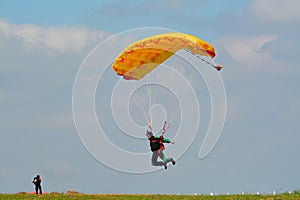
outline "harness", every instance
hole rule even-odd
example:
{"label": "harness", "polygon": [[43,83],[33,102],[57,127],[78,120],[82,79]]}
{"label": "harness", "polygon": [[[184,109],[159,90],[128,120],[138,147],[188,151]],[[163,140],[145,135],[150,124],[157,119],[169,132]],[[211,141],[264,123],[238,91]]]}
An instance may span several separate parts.
{"label": "harness", "polygon": [[[164,138],[164,134],[166,133],[170,126],[170,122],[167,127],[167,122],[165,119],[164,124],[162,129],[162,133],[160,137],[158,138],[154,138],[154,136],[152,136],[149,138],[150,142],[151,151],[163,150],[164,148],[163,140]],[[149,127],[152,133],[152,129],[150,125]]]}
{"label": "harness", "polygon": [[151,151],[154,151],[152,152],[162,149],[164,149],[163,140],[163,135],[162,135],[158,138],[154,138],[154,136],[153,136],[149,138],[150,142]]}

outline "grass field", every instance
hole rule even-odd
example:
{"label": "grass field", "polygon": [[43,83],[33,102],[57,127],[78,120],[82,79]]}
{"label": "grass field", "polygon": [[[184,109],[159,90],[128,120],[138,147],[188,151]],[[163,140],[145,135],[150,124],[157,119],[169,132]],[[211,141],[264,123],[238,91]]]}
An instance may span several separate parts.
{"label": "grass field", "polygon": [[85,200],[108,199],[115,199],[144,200],[157,200],[164,199],[187,200],[192,199],[215,200],[271,200],[295,200],[300,199],[300,194],[289,194],[267,195],[218,195],[214,196],[204,195],[158,195],[160,194],[154,195],[140,195],[118,194],[60,194],[54,193],[56,194],[46,194],[42,195],[28,194],[0,194],[0,200],[22,200],[39,199],[52,200],[56,199],[61,200],[66,200],[70,199],[72,200],[76,199],[81,200]]}

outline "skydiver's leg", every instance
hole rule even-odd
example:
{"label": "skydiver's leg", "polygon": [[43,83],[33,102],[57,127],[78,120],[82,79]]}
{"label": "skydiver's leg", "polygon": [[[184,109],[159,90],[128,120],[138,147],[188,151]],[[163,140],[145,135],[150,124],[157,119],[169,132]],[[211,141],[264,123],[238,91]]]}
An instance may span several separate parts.
{"label": "skydiver's leg", "polygon": [[38,186],[40,193],[41,194],[42,194],[42,190],[41,185]]}
{"label": "skydiver's leg", "polygon": [[163,163],[168,163],[170,160],[170,158],[167,158],[164,154],[162,150],[159,155],[159,157],[165,162]]}
{"label": "skydiver's leg", "polygon": [[35,185],[35,191],[37,195],[38,193],[38,185]]}
{"label": "skydiver's leg", "polygon": [[158,151],[154,151],[152,155],[151,161],[153,166],[162,166],[163,164],[163,162],[159,162],[157,161],[159,153],[158,155]]}
{"label": "skydiver's leg", "polygon": [[159,155],[159,157],[163,160],[164,164],[166,164],[170,162],[174,163],[172,164],[175,165],[175,160],[173,158],[169,158],[164,155],[163,151],[161,151]]}

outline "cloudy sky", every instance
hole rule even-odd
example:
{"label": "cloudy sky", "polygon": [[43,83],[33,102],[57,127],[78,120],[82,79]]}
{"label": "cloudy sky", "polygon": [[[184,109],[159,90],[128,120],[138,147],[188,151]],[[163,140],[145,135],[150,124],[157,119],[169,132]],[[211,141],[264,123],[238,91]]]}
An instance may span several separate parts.
{"label": "cloudy sky", "polygon": [[[1,140],[0,193],[11,193],[34,190],[31,182],[34,175],[38,173],[42,176],[44,191],[64,192],[71,189],[86,193],[210,193],[228,193],[253,192],[270,193],[274,191],[283,192],[300,188],[300,153],[299,149],[300,133],[300,93],[298,88],[300,84],[300,59],[298,55],[300,51],[300,15],[299,10],[300,2],[296,0],[232,0],[220,1],[216,0],[164,1],[100,1],[92,0],[79,2],[69,1],[13,1],[1,0],[0,5],[0,129]],[[220,138],[212,152],[204,159],[198,159],[199,148],[203,138],[203,129],[200,125],[198,133],[189,149],[181,156],[176,165],[167,170],[160,170],[155,172],[134,174],[121,172],[106,166],[89,153],[80,138],[73,119],[72,104],[72,96],[76,75],[85,59],[98,44],[115,35],[125,31],[145,27],[160,27],[194,35],[210,43],[215,47],[217,54],[215,62],[224,65],[221,75],[226,89],[227,103],[226,121]],[[111,117],[97,112],[100,123],[107,135],[120,133],[121,137],[107,136],[112,140],[125,148],[134,149],[135,143],[132,138],[122,140],[124,136]],[[106,112],[108,100],[100,92],[108,92],[113,87],[104,84],[96,95],[98,111]],[[122,162],[115,162],[120,166],[127,161],[102,149],[105,154],[111,154],[111,158]],[[108,69],[102,78],[118,80],[117,76]],[[148,141],[138,140],[137,148],[142,149]],[[111,55],[103,53],[98,60],[103,60]],[[199,107],[207,107],[204,100]],[[176,149],[176,144],[168,147]]]}

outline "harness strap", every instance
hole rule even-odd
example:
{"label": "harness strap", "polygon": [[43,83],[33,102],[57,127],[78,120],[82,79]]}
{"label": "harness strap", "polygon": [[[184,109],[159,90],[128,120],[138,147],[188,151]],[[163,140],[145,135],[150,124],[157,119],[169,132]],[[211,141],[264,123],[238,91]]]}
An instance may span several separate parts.
{"label": "harness strap", "polygon": [[160,145],[160,149],[164,147],[163,142],[163,135],[161,135],[160,138],[159,143]]}
{"label": "harness strap", "polygon": [[167,127],[167,122],[165,119],[162,131],[162,136],[166,133],[170,126],[170,122]]}

